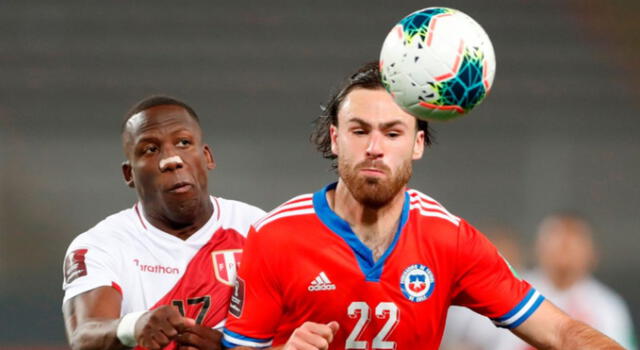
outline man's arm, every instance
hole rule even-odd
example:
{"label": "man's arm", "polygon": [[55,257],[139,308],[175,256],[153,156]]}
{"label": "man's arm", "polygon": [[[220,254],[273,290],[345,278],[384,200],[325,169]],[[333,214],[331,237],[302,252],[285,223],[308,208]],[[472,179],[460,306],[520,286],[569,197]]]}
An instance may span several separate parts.
{"label": "man's arm", "polygon": [[[120,293],[112,287],[99,287],[74,297],[63,304],[63,312],[67,336],[72,349],[118,350],[128,348],[117,338],[117,329],[120,322],[120,311],[122,299]],[[138,344],[152,350],[163,348],[187,326],[193,326],[189,319],[183,318],[176,309],[167,305],[142,314],[135,324],[134,336]]]}
{"label": "man's arm", "polygon": [[121,296],[114,288],[108,287],[99,287],[77,296],[69,300],[63,304],[63,312],[67,337],[71,348],[74,349],[102,349],[106,350],[119,349],[125,348],[116,337],[116,330],[119,322],[120,314],[120,308],[122,300]]}
{"label": "man's arm", "polygon": [[571,318],[551,303],[545,300],[535,312],[524,322],[519,326],[513,329],[512,332],[525,341],[539,349],[578,349],[582,350],[595,349],[625,349],[608,337],[585,324]]}
{"label": "man's arm", "polygon": [[[339,328],[339,324],[334,321],[327,324],[323,324],[311,322],[306,322],[296,329],[289,338],[286,344],[266,349],[269,350],[327,350],[335,335]],[[245,347],[235,347],[234,350],[252,350],[255,348]]]}

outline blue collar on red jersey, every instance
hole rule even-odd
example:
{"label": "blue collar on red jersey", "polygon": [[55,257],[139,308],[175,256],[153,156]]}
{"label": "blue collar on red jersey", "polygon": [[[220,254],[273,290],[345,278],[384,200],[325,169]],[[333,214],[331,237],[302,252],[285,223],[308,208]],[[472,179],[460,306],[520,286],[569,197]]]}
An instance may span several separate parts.
{"label": "blue collar on red jersey", "polygon": [[333,190],[337,187],[337,182],[328,185],[313,195],[313,203],[315,211],[319,219],[332,231],[343,239],[353,251],[361,270],[365,276],[367,281],[377,282],[380,278],[385,261],[394,249],[408,218],[410,205],[410,199],[408,193],[405,192],[405,198],[399,222],[398,228],[391,243],[387,249],[377,262],[374,262],[372,252],[356,235],[352,230],[349,224],[335,213],[330,207],[326,199],[326,195],[327,191]]}

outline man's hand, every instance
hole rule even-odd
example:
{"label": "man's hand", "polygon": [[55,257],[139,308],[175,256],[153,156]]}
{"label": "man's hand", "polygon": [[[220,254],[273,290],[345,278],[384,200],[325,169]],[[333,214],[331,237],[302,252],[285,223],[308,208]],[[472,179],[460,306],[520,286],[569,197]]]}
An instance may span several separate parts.
{"label": "man's hand", "polygon": [[178,350],[221,350],[221,341],[222,333],[205,326],[195,324],[194,320],[193,323],[189,325],[174,339],[178,346]]}
{"label": "man's hand", "polygon": [[327,324],[322,324],[311,322],[306,322],[299,327],[294,331],[285,345],[283,350],[327,350],[335,335],[339,328],[339,324],[334,321]]}
{"label": "man's hand", "polygon": [[138,345],[150,350],[160,350],[170,343],[180,333],[187,328],[188,325],[193,324],[193,320],[182,317],[178,310],[171,306],[165,305],[147,312],[140,317],[136,323],[134,334]]}

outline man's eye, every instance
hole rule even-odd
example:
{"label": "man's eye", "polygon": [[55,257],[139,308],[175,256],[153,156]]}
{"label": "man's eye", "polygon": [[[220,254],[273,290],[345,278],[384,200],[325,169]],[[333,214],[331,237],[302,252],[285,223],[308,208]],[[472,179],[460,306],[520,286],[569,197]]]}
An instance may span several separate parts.
{"label": "man's eye", "polygon": [[362,129],[355,129],[354,131],[353,129],[353,134],[358,135],[365,135],[366,133],[366,131]]}
{"label": "man's eye", "polygon": [[401,135],[399,134],[401,133],[395,132],[389,132],[388,131],[387,136],[391,138],[395,138]]}
{"label": "man's eye", "polygon": [[191,145],[191,141],[186,139],[181,139],[178,144],[178,145],[182,146],[186,146]]}
{"label": "man's eye", "polygon": [[156,146],[148,146],[143,149],[143,151],[144,153],[149,154],[156,152],[158,149],[158,147]]}

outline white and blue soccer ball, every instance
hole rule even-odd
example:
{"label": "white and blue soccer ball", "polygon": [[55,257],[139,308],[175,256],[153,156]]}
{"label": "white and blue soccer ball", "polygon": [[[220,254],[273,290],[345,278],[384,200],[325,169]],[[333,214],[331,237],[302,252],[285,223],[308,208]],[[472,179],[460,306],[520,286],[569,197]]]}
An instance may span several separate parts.
{"label": "white and blue soccer ball", "polygon": [[385,39],[380,56],[380,70],[383,83],[388,92],[392,94],[395,100],[404,110],[418,118],[426,120],[448,120],[466,114],[484,99],[491,89],[496,69],[495,55],[491,41],[481,26],[469,16],[457,10],[443,7],[430,7],[411,13],[394,26]]}

